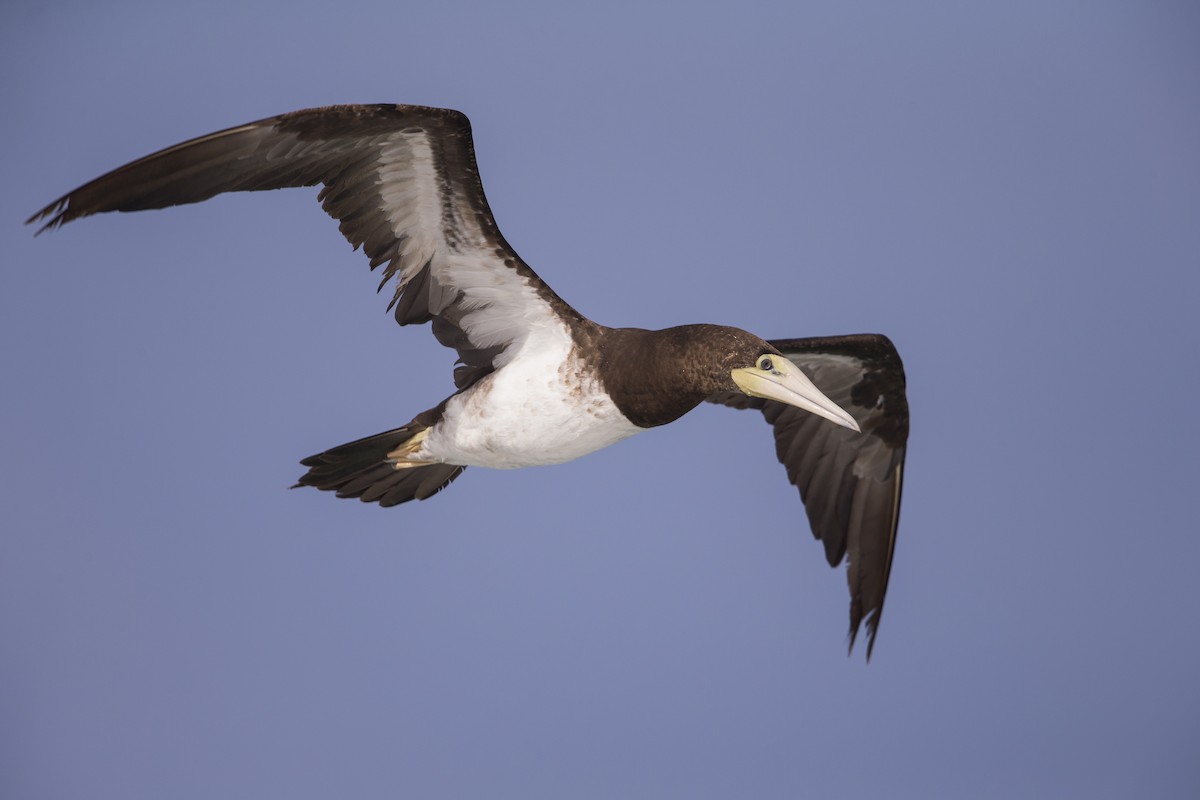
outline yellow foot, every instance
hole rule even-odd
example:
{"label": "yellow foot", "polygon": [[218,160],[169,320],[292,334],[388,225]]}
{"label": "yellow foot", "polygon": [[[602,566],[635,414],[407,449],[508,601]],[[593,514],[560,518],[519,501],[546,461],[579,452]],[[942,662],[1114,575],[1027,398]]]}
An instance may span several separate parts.
{"label": "yellow foot", "polygon": [[428,434],[429,428],[422,430],[397,448],[387,453],[388,459],[396,469],[404,469],[431,465],[439,462],[413,459],[413,456],[421,447]]}

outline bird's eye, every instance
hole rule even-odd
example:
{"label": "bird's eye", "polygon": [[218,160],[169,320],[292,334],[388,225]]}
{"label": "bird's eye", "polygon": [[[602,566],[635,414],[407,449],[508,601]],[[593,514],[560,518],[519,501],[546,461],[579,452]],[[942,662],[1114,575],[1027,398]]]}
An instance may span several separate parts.
{"label": "bird's eye", "polygon": [[761,370],[769,372],[774,371],[774,365],[772,360],[769,356],[764,356],[758,361],[758,366]]}

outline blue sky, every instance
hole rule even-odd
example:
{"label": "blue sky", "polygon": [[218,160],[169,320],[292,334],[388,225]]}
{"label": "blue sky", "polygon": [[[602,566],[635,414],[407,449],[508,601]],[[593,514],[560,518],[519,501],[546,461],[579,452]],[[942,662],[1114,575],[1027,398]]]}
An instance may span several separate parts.
{"label": "blue sky", "polygon": [[[3,245],[0,527],[0,795],[19,798],[404,797],[1195,797],[1200,788],[1200,662],[1194,568],[1200,557],[1195,511],[1200,279],[1200,56],[1196,9],[1185,3],[652,5],[229,3],[10,3],[0,11],[6,177],[0,197]],[[606,325],[736,324],[769,338],[877,331],[894,339],[906,362],[913,419],[902,522],[889,599],[872,664],[845,655],[846,578],[825,565],[760,418],[713,407],[569,465],[504,472],[471,470],[437,498],[388,510],[288,488],[309,453],[401,424],[449,393],[451,357],[425,330],[397,329],[365,266],[306,191],[225,197],[185,209],[88,219],[36,239],[20,221],[58,195],[122,163],[188,137],[281,112],[337,102],[405,102],[454,107],[471,116],[485,189],[506,238],[564,298]]]}

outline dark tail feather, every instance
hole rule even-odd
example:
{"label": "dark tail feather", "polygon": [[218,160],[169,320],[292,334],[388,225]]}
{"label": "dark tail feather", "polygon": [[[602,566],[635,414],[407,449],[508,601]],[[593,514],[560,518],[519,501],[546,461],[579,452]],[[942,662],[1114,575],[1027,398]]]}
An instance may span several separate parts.
{"label": "dark tail feather", "polygon": [[358,497],[364,502],[378,502],[384,508],[415,499],[424,500],[441,490],[457,477],[466,467],[439,463],[397,469],[387,455],[426,428],[418,423],[406,426],[335,447],[302,460],[301,464],[310,468],[293,487],[312,486],[318,489],[336,491],[337,497],[348,498]]}

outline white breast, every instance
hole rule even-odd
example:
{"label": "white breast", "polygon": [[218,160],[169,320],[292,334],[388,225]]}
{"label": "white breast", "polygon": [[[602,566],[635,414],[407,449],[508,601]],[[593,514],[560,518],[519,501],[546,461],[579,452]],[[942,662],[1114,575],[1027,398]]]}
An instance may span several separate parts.
{"label": "white breast", "polygon": [[431,429],[422,447],[412,458],[473,466],[510,468],[561,463],[601,449],[643,430],[626,419],[573,352],[573,343],[565,326],[556,322],[554,328],[529,337],[512,360],[465,392],[451,398],[441,421]]}

